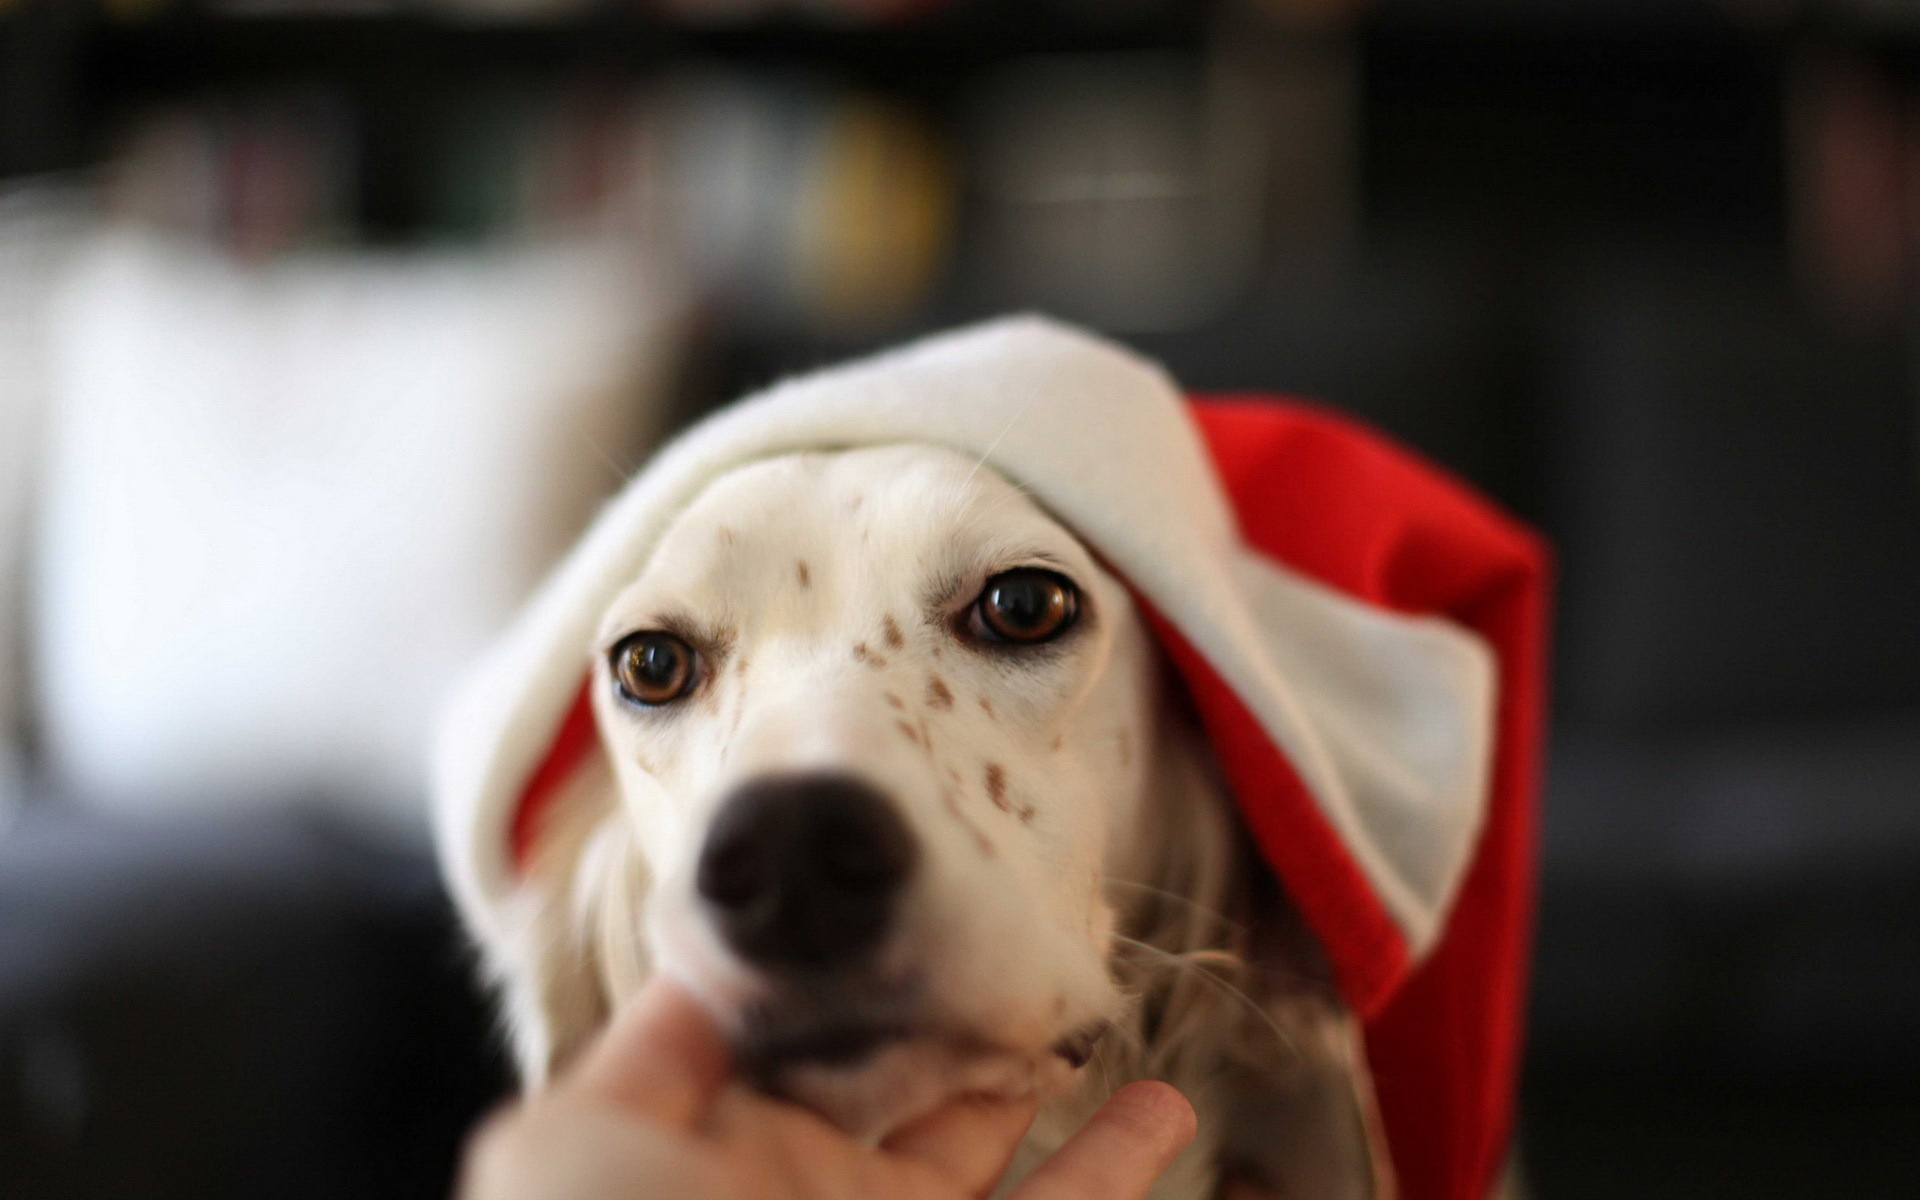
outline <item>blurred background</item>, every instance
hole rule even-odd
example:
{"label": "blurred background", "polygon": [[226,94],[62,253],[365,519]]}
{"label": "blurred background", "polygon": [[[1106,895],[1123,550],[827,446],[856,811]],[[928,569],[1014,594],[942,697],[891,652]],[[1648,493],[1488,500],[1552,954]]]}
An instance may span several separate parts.
{"label": "blurred background", "polygon": [[1920,130],[1920,2],[1843,0],[0,0],[0,1194],[9,1197],[421,1197],[443,1193],[461,1129],[507,1085],[420,831],[422,745],[434,698],[606,495],[673,426],[781,374],[964,319],[1029,307],[1093,325],[1163,358],[1189,386],[1303,393],[1365,416],[1464,475],[1551,534],[1563,557],[1542,906],[1521,1145],[1541,1198],[1910,1195],[1920,1158]]}

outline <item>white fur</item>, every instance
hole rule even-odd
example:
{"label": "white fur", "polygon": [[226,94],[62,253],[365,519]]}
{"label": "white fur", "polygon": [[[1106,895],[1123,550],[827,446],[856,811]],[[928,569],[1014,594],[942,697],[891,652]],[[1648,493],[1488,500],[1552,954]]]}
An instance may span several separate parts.
{"label": "white fur", "polygon": [[[849,1130],[875,1139],[960,1093],[1043,1094],[1052,1099],[1021,1160],[1027,1164],[1063,1138],[1118,1082],[1145,1075],[1171,1079],[1197,1103],[1203,1135],[1155,1195],[1208,1196],[1223,1166],[1282,1191],[1309,1185],[1319,1197],[1379,1197],[1388,1191],[1355,1029],[1308,949],[1273,946],[1247,931],[1285,923],[1246,873],[1231,810],[1125,587],[1030,497],[974,458],[929,445],[774,456],[719,475],[670,522],[647,562],[602,613],[592,646],[594,711],[605,755],[577,774],[552,814],[504,935],[489,942],[525,1068],[536,1080],[561,1063],[652,970],[686,982],[729,1028],[768,982],[723,946],[692,886],[692,868],[715,808],[737,785],[763,775],[822,769],[854,773],[885,791],[906,818],[923,853],[882,959],[885,974],[921,980],[920,1034],[848,1069],[803,1069],[782,1084]],[[982,651],[958,620],[991,574],[1037,564],[1062,573],[1079,586],[1082,610],[1074,631],[1044,651]],[[607,650],[626,634],[671,622],[695,625],[708,677],[686,700],[654,711],[623,703],[608,674]],[[1092,1063],[1076,1073],[1053,1049],[1062,1037],[1105,1021],[1115,1026]]]}

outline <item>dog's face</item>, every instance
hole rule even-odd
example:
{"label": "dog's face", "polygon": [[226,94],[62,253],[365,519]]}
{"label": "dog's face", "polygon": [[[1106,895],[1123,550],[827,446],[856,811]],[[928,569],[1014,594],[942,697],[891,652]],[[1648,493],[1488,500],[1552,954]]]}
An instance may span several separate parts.
{"label": "dog's face", "polygon": [[967,456],[923,445],[788,456],[747,465],[718,478],[668,529],[644,571],[604,614],[594,689],[596,716],[648,886],[633,918],[635,953],[693,988],[732,1030],[743,1066],[768,1085],[807,1101],[850,1129],[879,1132],[962,1092],[1048,1092],[1067,1081],[1121,1001],[1107,967],[1113,917],[1104,897],[1106,872],[1135,825],[1149,781],[1155,657],[1126,589],[1029,497]]}

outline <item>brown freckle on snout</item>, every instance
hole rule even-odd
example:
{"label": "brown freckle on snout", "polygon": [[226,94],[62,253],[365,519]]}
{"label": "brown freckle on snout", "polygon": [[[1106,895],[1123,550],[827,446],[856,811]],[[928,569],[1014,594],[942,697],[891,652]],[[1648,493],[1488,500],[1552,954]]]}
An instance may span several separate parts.
{"label": "brown freckle on snout", "polygon": [[1009,812],[1013,809],[1006,797],[1006,771],[999,763],[987,763],[985,769],[984,776],[985,788],[990,799],[1002,812]]}
{"label": "brown freckle on snout", "polygon": [[943,788],[940,793],[943,804],[951,816],[957,821],[971,834],[980,853],[985,857],[994,857],[995,853],[994,845],[982,830],[970,820],[960,806],[957,798],[953,790]]}
{"label": "brown freckle on snout", "polygon": [[886,703],[891,707],[897,710],[904,710],[905,706],[904,701],[895,693],[891,691],[883,693]]}
{"label": "brown freckle on snout", "polygon": [[732,545],[735,541],[736,535],[732,529],[723,525],[718,527],[718,538],[721,543],[727,545]]}
{"label": "brown freckle on snout", "polygon": [[1059,994],[1054,997],[1052,1008],[1053,1013],[1056,1017],[1063,1016],[1066,1012],[1068,1003],[1067,998],[1064,994]]}
{"label": "brown freckle on snout", "polygon": [[917,744],[921,744],[921,737],[915,727],[904,720],[897,720],[896,726],[905,738],[910,742]]}
{"label": "brown freckle on snout", "polygon": [[901,629],[895,619],[891,616],[886,616],[883,621],[883,633],[886,644],[891,649],[898,650],[904,647],[904,640]]}
{"label": "brown freckle on snout", "polygon": [[981,709],[989,718],[996,718],[995,711],[991,702],[984,694],[978,698],[978,702]]}
{"label": "brown freckle on snout", "polygon": [[953,694],[943,680],[936,674],[929,678],[927,702],[930,706],[940,709],[951,709],[953,702]]}
{"label": "brown freckle on snout", "polygon": [[876,669],[886,667],[888,659],[872,651],[870,647],[864,642],[857,642],[852,649],[852,655],[856,660]]}
{"label": "brown freckle on snout", "polygon": [[1064,735],[1056,734],[1050,744],[1051,751],[1058,751],[1062,749],[1064,745]]}
{"label": "brown freckle on snout", "polygon": [[811,586],[811,571],[808,563],[803,560],[796,560],[796,575],[800,587],[806,588]]}

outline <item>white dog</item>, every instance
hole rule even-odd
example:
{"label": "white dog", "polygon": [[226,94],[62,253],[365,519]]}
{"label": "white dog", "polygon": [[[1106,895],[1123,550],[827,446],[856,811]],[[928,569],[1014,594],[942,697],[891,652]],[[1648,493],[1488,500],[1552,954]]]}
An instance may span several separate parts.
{"label": "white dog", "polygon": [[548,838],[534,870],[547,897],[506,977],[536,1074],[563,1060],[652,969],[668,968],[729,1021],[746,1069],[853,1130],[876,1137],[961,1093],[1061,1095],[1034,1139],[1042,1150],[1122,1081],[1168,1078],[1197,1104],[1206,1140],[1161,1187],[1165,1196],[1206,1196],[1222,1163],[1289,1193],[1332,1198],[1383,1195],[1353,1025],[1301,946],[1249,945],[1243,930],[1275,925],[1252,910],[1278,901],[1253,885],[1215,770],[1126,591],[1067,530],[994,472],[948,449],[892,447],[768,459],[721,476],[671,525],[649,565],[604,614],[597,646],[594,712],[619,799],[554,813],[571,835]]}
{"label": "white dog", "polygon": [[[1198,1200],[1230,1180],[1284,1195],[1380,1200],[1417,1171],[1408,1195],[1480,1200],[1503,1153],[1525,907],[1527,760],[1495,769],[1495,736],[1525,738],[1524,706],[1494,707],[1496,662],[1525,683],[1537,624],[1537,548],[1490,511],[1363,433],[1308,413],[1212,412],[1219,477],[1166,377],[1121,350],[1043,322],[988,326],[780,388],[703,426],[660,457],[603,516],[462,693],[443,730],[435,811],[450,880],[503,992],[522,1072],[536,1084],[565,1063],[655,970],[683,981],[722,1023],[748,1078],[874,1140],[964,1093],[1045,1098],[1023,1162],[1048,1152],[1123,1081],[1167,1079],[1194,1102],[1202,1134],[1155,1193]],[[1223,500],[1223,478],[1277,554],[1304,543],[1314,577],[1242,537]],[[1396,1092],[1376,1104],[1367,1054],[1380,1013]],[[1326,511],[1347,521],[1323,547],[1293,537]],[[1269,480],[1299,476],[1318,487],[1268,505]]]}

